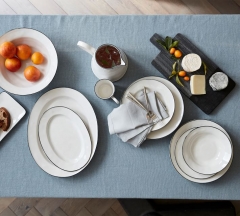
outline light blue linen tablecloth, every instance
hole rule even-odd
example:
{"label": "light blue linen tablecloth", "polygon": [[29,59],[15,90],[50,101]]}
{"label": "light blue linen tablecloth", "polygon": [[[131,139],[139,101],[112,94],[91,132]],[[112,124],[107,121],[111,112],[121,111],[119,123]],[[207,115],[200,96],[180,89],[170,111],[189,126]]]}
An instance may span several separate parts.
{"label": "light blue linen tablecloth", "polygon": [[[226,15],[168,16],[0,16],[0,36],[10,29],[25,27],[37,29],[47,35],[52,41],[57,50],[59,61],[57,73],[50,85],[39,93],[27,96],[11,95],[26,109],[27,114],[0,144],[0,197],[6,197],[14,196],[21,197],[102,197],[135,198],[170,198],[193,199],[240,199],[240,143],[239,139],[240,123],[240,92],[239,88],[240,78],[240,15]],[[118,137],[109,135],[107,123],[107,116],[116,105],[113,101],[100,100],[94,94],[93,88],[97,79],[91,71],[90,66],[91,56],[78,48],[76,44],[80,39],[96,47],[104,43],[112,43],[125,51],[129,60],[129,68],[127,73],[121,81],[116,82],[116,87],[123,90],[134,81],[145,76],[162,76],[151,64],[151,60],[160,52],[148,41],[155,32],[165,36],[173,36],[180,32],[186,36],[235,80],[237,84],[233,91],[210,116],[206,115],[184,96],[185,112],[181,125],[192,119],[208,119],[220,124],[228,131],[232,139],[234,147],[234,159],[229,171],[221,178],[213,183],[199,184],[188,181],[179,175],[172,165],[169,156],[169,143],[173,134],[158,140],[148,140],[138,149],[128,144],[121,142]],[[30,153],[27,140],[27,123],[32,108],[39,97],[44,93],[56,87],[69,87],[77,90],[84,94],[91,103],[96,113],[99,126],[99,140],[95,155],[87,168],[74,177],[62,178],[53,177],[44,172],[35,162]]]}

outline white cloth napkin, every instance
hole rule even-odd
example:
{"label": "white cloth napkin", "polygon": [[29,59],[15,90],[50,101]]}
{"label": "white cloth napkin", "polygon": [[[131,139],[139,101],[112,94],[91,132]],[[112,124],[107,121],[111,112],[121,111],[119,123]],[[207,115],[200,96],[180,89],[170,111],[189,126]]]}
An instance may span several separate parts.
{"label": "white cloth napkin", "polygon": [[[139,147],[146,139],[147,135],[151,132],[152,128],[157,122],[162,120],[168,117],[168,114],[166,109],[162,102],[157,98],[155,92],[151,92],[147,94],[150,106],[150,110],[158,117],[154,120],[150,120],[146,117],[147,112],[134,103],[130,101],[126,103],[121,105],[113,110],[108,116],[108,125],[110,134],[117,134],[123,142],[127,142],[131,144],[136,147]],[[137,92],[136,98],[142,103],[144,107],[148,108],[147,107],[143,91]]]}

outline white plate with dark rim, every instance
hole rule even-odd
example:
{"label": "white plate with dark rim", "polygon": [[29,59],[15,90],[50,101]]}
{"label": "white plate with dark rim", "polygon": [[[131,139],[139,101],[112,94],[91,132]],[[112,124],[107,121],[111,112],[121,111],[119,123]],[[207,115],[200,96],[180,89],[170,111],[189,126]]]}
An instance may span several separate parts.
{"label": "white plate with dark rim", "polygon": [[[50,39],[42,33],[38,31],[33,29],[23,28],[15,29],[9,31],[0,37],[0,44],[6,41],[12,41],[16,46],[21,44],[25,44],[29,45],[32,49],[32,53],[35,52],[41,52],[44,57],[44,62],[40,65],[34,65],[30,59],[21,62],[22,64],[20,69],[16,72],[10,72],[5,68],[4,63],[5,59],[0,55],[0,87],[9,92],[14,94],[21,95],[26,95],[35,93],[43,89],[51,82],[55,75],[57,69],[58,63],[58,59],[56,51],[54,46]],[[41,77],[38,81],[34,82],[30,82],[26,80],[23,73],[25,68],[31,65],[33,65],[38,68],[41,72]]]}
{"label": "white plate with dark rim", "polygon": [[173,96],[175,105],[175,107],[173,115],[171,119],[168,123],[168,124],[161,128],[161,129],[154,131],[153,131],[146,137],[149,139],[158,139],[166,136],[173,132],[178,126],[180,123],[181,122],[184,111],[184,106],[181,94],[180,93],[178,90],[172,83],[165,79],[160,77],[150,76],[149,77],[145,77],[138,80],[133,83],[126,89],[125,94],[129,89],[129,88],[137,82],[143,80],[154,80],[160,82],[166,86],[171,92]]}
{"label": "white plate with dark rim", "polygon": [[[224,169],[208,178],[202,179],[194,178],[186,174],[184,169],[183,168],[185,167],[180,167],[176,160],[175,153],[175,148],[178,141],[182,135],[183,134],[187,131],[198,127],[206,126],[210,126],[215,127],[219,129],[226,134],[230,141],[231,140],[227,132],[219,125],[211,121],[207,120],[194,120],[186,123],[178,129],[172,138],[170,142],[169,148],[170,154],[170,158],[174,167],[179,174],[186,179],[193,182],[200,183],[208,183],[216,180],[223,176],[228,170],[232,162],[233,157],[233,153],[231,159],[227,166]],[[232,146],[232,141],[231,144]]]}
{"label": "white plate with dark rim", "polygon": [[209,175],[204,175],[196,172],[189,167],[186,163],[183,157],[182,151],[182,147],[185,139],[188,134],[193,130],[195,129],[193,127],[182,134],[180,138],[178,140],[175,147],[175,155],[176,161],[181,170],[186,174],[191,177],[198,179],[205,179],[210,177],[214,175],[213,174]]}
{"label": "white plate with dark rim", "polygon": [[[72,176],[78,173],[84,169],[90,162],[95,152],[97,146],[98,136],[98,128],[96,116],[92,107],[88,100],[79,92],[75,90],[68,88],[57,88],[47,92],[40,97],[34,106],[30,115],[28,125],[28,140],[30,151],[34,159],[39,166],[46,172],[51,175],[59,177],[67,177]],[[41,117],[45,111],[51,108],[58,106],[63,106],[67,107],[72,110],[80,116],[86,127],[89,133],[91,141],[92,149],[91,156],[89,160],[86,165],[82,168],[76,171],[72,172],[65,171],[59,168],[52,163],[48,158],[42,149],[38,135],[38,125]]]}
{"label": "white plate with dark rim", "polygon": [[84,166],[88,161],[91,155],[91,141],[87,130],[84,123],[78,115],[70,109],[65,107],[53,107],[44,112],[40,120],[38,129],[40,142],[42,146],[44,151],[49,159],[59,168],[69,172],[76,171]]}
{"label": "white plate with dark rim", "polygon": [[217,128],[213,127],[209,127],[203,126],[205,127],[200,127],[196,128],[189,133],[186,137],[183,144],[182,149],[183,158],[188,166],[193,170],[201,174],[209,175],[214,174],[220,171],[226,167],[229,162],[231,158],[232,152],[231,142],[227,136],[223,132]]}
{"label": "white plate with dark rim", "polygon": [[0,130],[0,141],[5,137],[18,122],[22,119],[26,112],[24,108],[8,94],[6,92],[2,92],[1,94],[0,92],[0,107],[3,107],[7,109],[11,116],[11,122],[9,127],[7,131],[4,131]]}
{"label": "white plate with dark rim", "polygon": [[126,97],[128,92],[129,92],[134,95],[135,95],[145,87],[147,92],[152,92],[153,90],[156,94],[156,97],[164,104],[167,110],[167,112],[169,116],[168,118],[164,119],[153,126],[152,131],[154,131],[163,128],[171,119],[174,113],[175,105],[174,99],[172,94],[170,90],[162,83],[158,81],[154,80],[140,80],[138,81],[137,81],[129,87],[128,88],[124,93],[122,98],[121,103],[126,103],[129,101]]}

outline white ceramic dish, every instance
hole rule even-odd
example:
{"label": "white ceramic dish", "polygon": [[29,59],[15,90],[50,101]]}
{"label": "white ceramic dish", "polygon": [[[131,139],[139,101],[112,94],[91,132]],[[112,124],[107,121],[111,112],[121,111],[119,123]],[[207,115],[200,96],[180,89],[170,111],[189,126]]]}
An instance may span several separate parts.
{"label": "white ceramic dish", "polygon": [[[32,155],[37,164],[46,172],[51,175],[59,177],[68,177],[76,174],[83,170],[91,160],[95,152],[97,146],[98,136],[98,128],[96,116],[92,107],[88,100],[79,92],[75,90],[67,88],[56,88],[46,93],[40,97],[34,106],[30,115],[28,125],[28,137],[29,147]],[[41,117],[44,112],[50,108],[54,107],[57,106],[63,106],[67,107],[72,110],[79,115],[88,130],[91,139],[92,145],[92,149],[91,156],[87,164],[82,168],[76,171],[72,172],[68,172],[61,169],[57,167],[48,159],[41,146],[38,136],[38,125]]]}
{"label": "white ceramic dish", "polygon": [[[18,71],[13,73],[8,71],[5,67],[4,64],[5,59],[0,55],[0,86],[7,91],[14,94],[21,95],[26,95],[35,93],[41,90],[47,86],[52,80],[55,75],[57,69],[58,61],[57,54],[54,46],[48,37],[47,37],[42,33],[38,31],[33,29],[24,28],[15,29],[10,31],[6,33],[0,37],[0,44],[6,41],[12,41],[16,46],[21,44],[25,44],[29,45],[32,49],[32,53],[37,51],[42,53],[44,57],[44,62],[40,65],[34,65],[31,61],[30,59],[22,61],[22,66]],[[30,82],[26,80],[23,73],[25,68],[31,65],[33,65],[41,71],[42,75],[39,81],[34,82]]]}
{"label": "white ceramic dish", "polygon": [[9,112],[11,116],[11,121],[9,129],[5,132],[1,130],[0,131],[0,142],[11,130],[20,120],[25,114],[26,112],[24,108],[17,102],[8,94],[6,92],[2,92],[1,94],[0,92],[0,107],[5,107]]}
{"label": "white ceramic dish", "polygon": [[39,138],[44,151],[50,160],[58,167],[64,170],[72,172],[77,170],[83,167],[88,161],[90,157],[91,153],[91,141],[87,130],[84,124],[79,116],[74,112],[68,108],[64,107],[54,107],[47,110],[43,115],[40,120],[39,127]]}
{"label": "white ceramic dish", "polygon": [[170,90],[162,83],[158,81],[154,80],[140,80],[135,82],[129,87],[128,87],[126,91],[125,91],[121,101],[123,104],[128,102],[128,100],[126,97],[127,93],[129,92],[134,95],[135,95],[145,87],[146,87],[147,91],[154,91],[156,92],[156,96],[162,101],[165,106],[166,106],[169,117],[163,120],[158,122],[153,128],[152,131],[154,131],[164,127],[171,119],[174,113],[175,105],[174,99],[172,94]]}
{"label": "white ceramic dish", "polygon": [[233,155],[232,156],[230,161],[226,167],[224,169],[210,177],[205,179],[199,179],[188,176],[186,173],[182,171],[178,164],[176,160],[175,153],[175,149],[177,142],[183,133],[189,130],[197,127],[208,126],[215,127],[219,129],[224,132],[229,139],[230,140],[231,140],[227,132],[219,125],[213,122],[206,120],[194,120],[185,124],[178,129],[172,138],[170,142],[169,151],[170,149],[170,158],[174,167],[180,175],[187,179],[187,180],[198,183],[206,183],[214,181],[218,179],[226,173],[232,163]]}
{"label": "white ceramic dish", "polygon": [[186,163],[183,157],[182,151],[182,147],[185,139],[188,134],[195,128],[191,129],[193,128],[190,129],[183,133],[179,139],[176,144],[175,151],[175,155],[176,161],[179,167],[184,173],[193,178],[201,179],[205,179],[210,177],[214,174],[210,175],[204,175],[196,172],[189,167]]}
{"label": "white ceramic dish", "polygon": [[[150,139],[158,139],[166,136],[173,132],[178,126],[180,123],[181,122],[184,111],[184,106],[181,94],[180,93],[178,90],[172,83],[165,79],[160,77],[151,76],[149,77],[145,77],[138,80],[136,82],[143,80],[155,80],[160,82],[164,84],[171,92],[174,98],[175,106],[174,114],[173,114],[172,118],[168,123],[167,125],[160,129],[155,131],[153,131],[149,134],[147,138]],[[131,84],[126,90],[127,91],[135,82]]]}
{"label": "white ceramic dish", "polygon": [[231,158],[232,152],[231,143],[227,136],[220,130],[214,127],[199,127],[191,131],[186,137],[184,141],[182,154],[184,159],[188,166],[196,172],[203,174],[213,174],[218,172],[227,166]]}

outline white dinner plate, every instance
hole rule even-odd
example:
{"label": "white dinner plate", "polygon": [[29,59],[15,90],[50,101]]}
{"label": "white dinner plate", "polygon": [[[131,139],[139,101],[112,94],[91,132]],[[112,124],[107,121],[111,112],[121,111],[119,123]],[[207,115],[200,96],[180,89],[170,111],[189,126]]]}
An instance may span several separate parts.
{"label": "white dinner plate", "polygon": [[44,151],[50,160],[58,167],[64,170],[72,172],[77,170],[81,168],[86,164],[90,157],[91,153],[91,141],[87,130],[84,124],[79,116],[74,112],[68,108],[64,107],[54,107],[47,110],[42,116],[40,120],[39,127],[39,138]]}
{"label": "white dinner plate", "polygon": [[208,175],[204,175],[196,172],[189,167],[186,163],[183,157],[182,150],[183,144],[186,137],[191,131],[195,129],[196,128],[191,128],[182,134],[178,141],[177,141],[175,149],[175,153],[176,161],[179,167],[184,173],[193,178],[202,179],[208,178],[212,176],[214,174]]}
{"label": "white dinner plate", "polygon": [[183,152],[182,150],[183,157],[187,165],[196,172],[203,174],[212,174],[216,173],[220,171],[225,167],[226,167],[229,162],[231,158],[232,152],[231,143],[227,136],[220,130],[214,127],[199,127],[191,131],[186,137],[183,144]]}
{"label": "white dinner plate", "polygon": [[[34,106],[30,115],[28,125],[28,141],[30,150],[33,157],[37,164],[46,172],[51,175],[59,177],[68,177],[76,174],[83,170],[91,160],[95,152],[97,146],[98,136],[98,128],[96,116],[92,107],[88,100],[79,92],[75,90],[68,88],[57,88],[49,91],[40,97]],[[59,168],[52,163],[48,158],[42,149],[38,135],[38,127],[40,119],[44,112],[50,108],[54,107],[57,106],[63,106],[67,107],[72,110],[80,116],[86,127],[89,133],[91,139],[92,149],[91,156],[87,164],[82,168],[76,171],[72,172],[65,171]]]}
{"label": "white dinner plate", "polygon": [[172,83],[165,79],[160,77],[150,76],[149,77],[145,77],[138,80],[131,84],[126,90],[127,91],[129,91],[129,88],[137,82],[141,81],[142,80],[155,80],[160,82],[166,86],[171,92],[173,96],[175,105],[175,107],[173,115],[171,119],[168,123],[167,125],[160,129],[155,131],[153,131],[146,137],[149,139],[158,139],[166,136],[173,132],[178,126],[180,123],[181,122],[184,111],[184,106],[181,94],[180,93],[178,90]]}
{"label": "white dinner plate", "polygon": [[[231,142],[231,140],[227,132],[219,125],[211,121],[207,120],[194,120],[185,124],[178,129],[172,138],[170,142],[169,148],[170,152],[170,158],[174,167],[179,174],[188,180],[193,182],[200,183],[206,183],[214,181],[218,179],[226,173],[230,166],[232,162],[233,157],[233,153],[231,159],[227,166],[222,170],[219,172],[208,178],[203,179],[199,179],[191,177],[184,172],[179,166],[176,160],[175,154],[175,150],[177,142],[181,136],[182,134],[191,129],[204,126],[209,126],[217,128],[224,132],[229,139]],[[232,146],[232,141],[231,144]]]}
{"label": "white dinner plate", "polygon": [[[55,75],[57,68],[58,63],[58,59],[56,51],[54,46],[48,37],[42,33],[38,31],[33,29],[23,28],[15,29],[9,31],[0,37],[0,45],[4,42],[9,41],[13,42],[16,46],[21,44],[25,44],[29,45],[32,49],[32,53],[37,52],[41,52],[44,57],[44,62],[40,65],[34,65],[30,59],[21,61],[22,65],[20,69],[16,72],[10,72],[5,68],[4,63],[5,59],[0,55],[0,87],[11,93],[19,95],[26,95],[35,93],[41,90],[47,86],[51,82]],[[40,79],[35,82],[30,82],[24,78],[24,69],[31,64],[40,70],[42,74]]]}
{"label": "white dinner plate", "polygon": [[156,124],[154,126],[152,130],[153,131],[157,130],[164,127],[171,119],[174,113],[175,105],[174,99],[172,94],[170,90],[162,83],[158,81],[154,80],[141,80],[137,81],[129,87],[127,89],[124,93],[121,102],[123,104],[128,102],[128,100],[126,97],[129,92],[134,95],[135,95],[145,87],[147,87],[146,88],[148,92],[155,91],[157,96],[165,106],[167,110],[169,117],[160,121]]}
{"label": "white dinner plate", "polygon": [[25,114],[26,112],[24,108],[8,94],[6,92],[2,92],[0,95],[0,107],[3,107],[7,109],[11,117],[11,122],[9,127],[7,131],[4,131],[0,130],[0,142],[11,130],[20,120]]}

